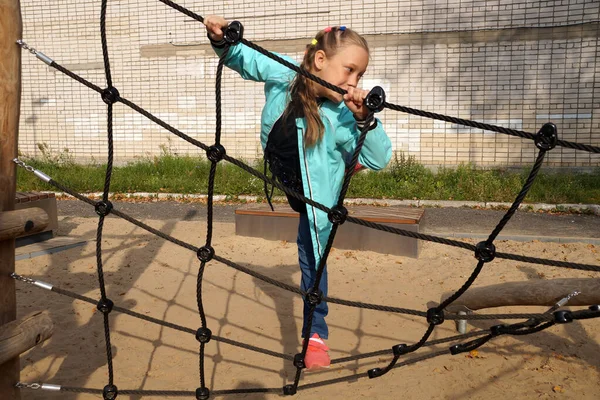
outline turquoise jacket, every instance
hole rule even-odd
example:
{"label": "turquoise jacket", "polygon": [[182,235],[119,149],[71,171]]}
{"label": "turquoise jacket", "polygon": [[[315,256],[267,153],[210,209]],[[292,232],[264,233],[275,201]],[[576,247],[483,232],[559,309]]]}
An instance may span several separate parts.
{"label": "turquoise jacket", "polygon": [[[306,125],[304,118],[295,119],[298,130],[298,141],[304,196],[329,208],[337,203],[346,167],[350,163],[360,133],[352,113],[343,102],[337,104],[326,100],[319,109],[325,128],[323,139],[313,147],[303,148],[303,138]],[[261,143],[264,151],[268,136],[274,124],[280,117],[289,101],[289,86],[297,73],[241,43],[231,47],[225,61],[225,65],[239,73],[244,79],[265,83],[264,90],[266,101],[261,118]],[[372,170],[379,170],[385,167],[391,159],[392,151],[391,143],[382,126],[381,122],[377,120],[377,126],[368,133],[358,159],[359,163]],[[330,234],[332,225],[326,213],[307,204],[307,213],[311,228],[311,235],[317,268]],[[288,57],[282,57],[291,62],[297,65],[296,61]],[[215,48],[216,53],[221,53],[223,49]]]}

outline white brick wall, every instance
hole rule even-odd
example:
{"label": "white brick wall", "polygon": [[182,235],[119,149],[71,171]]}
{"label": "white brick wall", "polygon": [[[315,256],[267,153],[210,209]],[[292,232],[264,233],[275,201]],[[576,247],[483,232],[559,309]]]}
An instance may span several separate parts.
{"label": "white brick wall", "polygon": [[[244,22],[246,39],[259,42],[265,48],[301,58],[303,47],[317,31],[328,25],[347,25],[364,34],[371,44],[372,58],[363,86],[383,85],[390,103],[535,132],[550,119],[558,125],[560,138],[600,146],[598,44],[600,21],[599,1],[484,1],[480,0],[308,1],[180,1],[180,4],[203,16],[214,13]],[[210,48],[202,25],[155,0],[109,2],[107,17],[108,42],[113,82],[122,95],[191,136],[210,145],[213,141],[215,124],[214,84],[217,60]],[[56,152],[66,148],[79,160],[106,158],[106,107],[98,95],[24,52],[23,59],[23,90],[19,144],[21,153],[38,155],[37,145],[43,142]],[[446,166],[469,161],[478,165],[530,165],[537,153],[532,142],[385,110],[380,115],[396,150],[409,153],[425,164]],[[99,30],[100,1],[63,1],[21,0],[25,41],[64,66],[101,87],[106,87]],[[228,154],[250,160],[260,157],[259,126],[263,98],[262,85],[244,81],[232,71],[225,71],[223,85],[223,142]],[[201,154],[197,149],[119,103],[114,108],[115,155],[118,162],[160,153],[162,145],[179,154]],[[556,148],[549,155],[548,164],[559,166],[600,166],[600,156]]]}

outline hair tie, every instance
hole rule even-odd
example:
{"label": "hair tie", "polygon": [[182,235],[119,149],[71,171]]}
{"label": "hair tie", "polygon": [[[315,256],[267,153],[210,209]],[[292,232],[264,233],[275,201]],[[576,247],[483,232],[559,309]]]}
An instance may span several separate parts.
{"label": "hair tie", "polygon": [[318,42],[316,38],[313,38],[311,42],[311,46],[312,44],[313,46],[317,44]]}
{"label": "hair tie", "polygon": [[346,30],[346,26],[340,26],[338,29],[341,31],[345,31]]}
{"label": "hair tie", "polygon": [[322,30],[326,33],[327,33],[331,32],[332,28],[333,27],[329,26],[325,28]]}

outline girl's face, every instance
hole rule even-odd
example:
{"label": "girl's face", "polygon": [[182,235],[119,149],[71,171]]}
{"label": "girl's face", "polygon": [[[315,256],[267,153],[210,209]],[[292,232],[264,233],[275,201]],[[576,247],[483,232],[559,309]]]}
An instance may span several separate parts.
{"label": "girl's face", "polygon": [[[359,81],[365,72],[367,68],[369,60],[369,53],[363,47],[353,44],[341,47],[333,57],[327,57],[324,51],[320,50],[315,53],[313,74],[330,83],[346,90],[350,87],[357,87]],[[320,97],[325,97],[334,102],[338,103],[342,101],[342,95],[329,89],[317,84],[317,95]]]}

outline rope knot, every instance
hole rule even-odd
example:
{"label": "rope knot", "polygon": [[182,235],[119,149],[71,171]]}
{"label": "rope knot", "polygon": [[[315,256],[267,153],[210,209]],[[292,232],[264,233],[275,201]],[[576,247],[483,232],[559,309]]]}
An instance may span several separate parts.
{"label": "rope knot", "polygon": [[197,252],[197,257],[200,261],[205,262],[206,262],[210,261],[213,257],[215,253],[214,249],[210,246],[204,246],[200,248],[199,248]]}
{"label": "rope knot", "polygon": [[197,340],[201,343],[208,343],[210,340],[212,336],[212,332],[209,328],[205,327],[202,327],[197,330],[195,335],[196,339]]}
{"label": "rope knot", "polygon": [[288,384],[283,387],[283,394],[286,395],[290,396],[291,395],[295,395],[297,391],[297,389],[294,385]]}
{"label": "rope knot", "polygon": [[109,105],[113,104],[119,100],[120,96],[119,92],[116,88],[111,86],[103,90],[101,94],[101,97],[104,102]]}
{"label": "rope knot", "polygon": [[332,207],[329,213],[328,214],[328,220],[334,224],[340,225],[344,223],[347,217],[348,213],[347,209],[344,207],[340,205],[335,205],[337,206]]}
{"label": "rope knot", "polygon": [[210,392],[208,388],[204,387],[201,387],[196,389],[195,396],[197,400],[208,400],[210,396]]}
{"label": "rope knot", "polygon": [[492,326],[490,329],[491,335],[494,337],[507,333],[507,328],[508,326],[504,324],[500,324],[498,325]]}
{"label": "rope knot", "polygon": [[306,367],[305,364],[303,356],[302,358],[302,353],[299,353],[294,356],[293,364],[296,368],[303,369]]}
{"label": "rope knot", "polygon": [[321,303],[323,295],[322,291],[318,289],[317,288],[316,292],[314,288],[310,288],[306,293],[305,300],[312,306],[316,306]]}
{"label": "rope knot", "polygon": [[444,314],[443,310],[438,310],[435,307],[433,308],[428,309],[427,314],[427,322],[434,325],[438,325],[443,323],[444,321]]}
{"label": "rope knot", "polygon": [[408,353],[409,348],[407,344],[400,344],[393,346],[392,349],[394,356],[400,356]]}
{"label": "rope knot", "polygon": [[475,252],[475,258],[479,260],[479,261],[488,262],[492,261],[495,257],[496,249],[493,243],[489,243],[482,241],[477,244]]}
{"label": "rope knot", "polygon": [[97,304],[97,309],[104,314],[107,314],[111,312],[113,308],[114,304],[110,299],[106,298],[101,298]]}
{"label": "rope knot", "polygon": [[560,310],[553,313],[555,322],[561,324],[570,323],[574,320],[572,312],[568,310]]}
{"label": "rope knot", "polygon": [[384,375],[384,370],[381,368],[374,368],[370,370],[369,369],[367,373],[369,378],[372,379],[379,377],[383,375]]}
{"label": "rope knot", "polygon": [[105,400],[112,400],[116,399],[118,394],[118,390],[116,386],[114,385],[106,385],[103,389],[103,394],[102,392],[103,398]]}
{"label": "rope knot", "polygon": [[237,44],[242,38],[244,29],[242,24],[238,21],[232,21],[226,28],[224,33],[224,37],[225,41],[231,45]]}
{"label": "rope knot", "polygon": [[555,124],[548,122],[543,125],[537,134],[534,139],[535,144],[538,149],[546,151],[551,150],[556,146],[558,139],[557,128]]}
{"label": "rope knot", "polygon": [[112,202],[108,201],[100,201],[95,204],[95,212],[100,216],[105,216],[109,214],[113,208]]}
{"label": "rope knot", "polygon": [[379,86],[374,86],[371,90],[367,95],[365,99],[365,103],[368,109],[373,112],[377,112],[381,111],[384,107],[386,97],[385,92],[383,88]]}
{"label": "rope knot", "polygon": [[224,155],[225,157],[226,152],[225,148],[221,145],[220,144],[216,144],[209,147],[206,153],[207,154],[207,158],[212,162],[216,163],[223,159]]}

